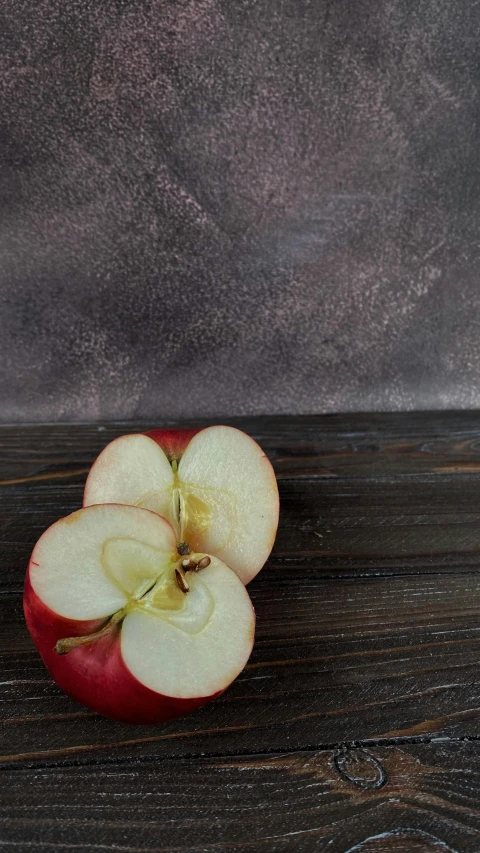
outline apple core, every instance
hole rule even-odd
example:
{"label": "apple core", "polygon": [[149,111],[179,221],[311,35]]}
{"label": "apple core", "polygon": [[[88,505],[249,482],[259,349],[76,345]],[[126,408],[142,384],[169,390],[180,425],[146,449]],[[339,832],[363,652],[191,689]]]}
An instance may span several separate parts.
{"label": "apple core", "polygon": [[198,553],[213,554],[229,566],[245,584],[255,576],[264,564],[272,548],[278,523],[279,505],[277,484],[271,464],[260,446],[251,438],[236,428],[225,426],[212,426],[199,431],[155,431],[149,434],[132,434],[119,437],[106,446],[93,465],[85,487],[84,506],[109,503],[125,504],[150,510],[167,519],[174,529],[178,545],[188,542],[190,547]]}
{"label": "apple core", "polygon": [[[187,543],[181,544],[188,549],[189,557],[185,559],[180,553],[172,553],[170,562],[165,565],[165,553],[145,543],[129,537],[109,538],[104,542],[101,553],[101,563],[105,573],[127,599],[127,603],[110,617],[104,626],[90,634],[59,639],[54,647],[57,654],[66,654],[74,648],[91,643],[105,636],[123,621],[128,614],[136,610],[146,613],[155,618],[169,621],[180,630],[191,634],[198,633],[204,629],[214,609],[213,599],[205,585],[187,580],[186,572],[199,572],[210,565],[211,559],[208,555],[192,553]],[[185,596],[190,590],[194,591],[194,602],[186,601]]]}

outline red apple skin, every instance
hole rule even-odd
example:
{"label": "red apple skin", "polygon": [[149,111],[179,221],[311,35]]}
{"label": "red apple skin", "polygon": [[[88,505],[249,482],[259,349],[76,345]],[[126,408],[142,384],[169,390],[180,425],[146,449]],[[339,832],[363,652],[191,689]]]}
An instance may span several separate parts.
{"label": "red apple skin", "polygon": [[74,700],[107,717],[120,722],[139,725],[160,723],[186,715],[219,696],[223,691],[207,697],[187,699],[169,697],[156,693],[140,683],[127,667],[121,655],[120,640],[121,628],[114,628],[110,634],[87,645],[78,647],[63,655],[59,655],[53,648],[59,639],[92,633],[103,626],[105,619],[84,621],[71,620],[57,615],[42,602],[33,589],[30,578],[31,560],[26,575],[24,591],[24,610],[27,626],[46,667],[59,687]]}
{"label": "red apple skin", "polygon": [[153,439],[161,448],[167,456],[170,461],[175,459],[179,461],[192,438],[204,428],[191,429],[181,428],[176,429],[154,429],[144,434]]}

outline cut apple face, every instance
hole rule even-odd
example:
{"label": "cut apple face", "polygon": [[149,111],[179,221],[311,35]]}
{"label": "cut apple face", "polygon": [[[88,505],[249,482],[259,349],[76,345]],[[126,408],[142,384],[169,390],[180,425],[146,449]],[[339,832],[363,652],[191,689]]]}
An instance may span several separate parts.
{"label": "cut apple face", "polygon": [[198,431],[155,431],[148,435],[139,434],[123,436],[110,443],[101,453],[92,467],[85,487],[84,506],[106,503],[129,504],[151,510],[168,519],[173,526],[178,543],[187,543],[191,550],[215,555],[235,571],[244,584],[248,583],[263,566],[273,546],[278,523],[279,503],[277,483],[271,464],[258,444],[240,430],[225,426],[214,426]]}
{"label": "cut apple face", "polygon": [[193,551],[186,557],[178,553],[175,533],[168,522],[155,513],[136,507],[107,504],[85,508],[54,524],[41,537],[33,552],[27,574],[24,603],[27,624],[50,672],[65,691],[89,707],[114,718],[130,722],[159,722],[188,712],[224,691],[244,667],[252,650],[254,635],[254,613],[247,591],[235,573],[217,558]]}

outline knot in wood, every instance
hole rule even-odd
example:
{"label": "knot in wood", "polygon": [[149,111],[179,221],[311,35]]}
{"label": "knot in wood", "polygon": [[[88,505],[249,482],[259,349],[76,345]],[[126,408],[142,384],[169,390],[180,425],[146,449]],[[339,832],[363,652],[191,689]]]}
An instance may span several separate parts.
{"label": "knot in wood", "polygon": [[384,786],[388,780],[387,774],[380,761],[364,749],[360,748],[345,748],[337,750],[334,756],[334,765],[341,776],[352,784],[365,789],[378,789]]}

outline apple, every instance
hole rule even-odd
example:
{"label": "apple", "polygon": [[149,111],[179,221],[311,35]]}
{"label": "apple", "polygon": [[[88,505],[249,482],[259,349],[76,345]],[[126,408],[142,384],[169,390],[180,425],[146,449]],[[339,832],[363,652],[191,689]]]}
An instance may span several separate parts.
{"label": "apple", "polygon": [[156,513],[137,507],[105,504],[81,509],[51,526],[38,540],[30,560],[25,581],[24,608],[27,625],[45,664],[57,684],[75,700],[108,717],[128,723],[145,724],[162,722],[188,713],[221,694],[243,669],[253,648],[255,617],[248,593],[236,574],[218,558],[196,550],[184,555],[177,553],[177,538],[170,524]]}
{"label": "apple", "polygon": [[170,520],[180,546],[185,542],[196,551],[213,554],[224,562],[247,584],[262,568],[272,549],[278,524],[279,508],[278,490],[274,471],[266,455],[256,442],[240,430],[226,426],[213,426],[200,430],[157,430],[144,434],[130,434],[119,437],[106,446],[92,466],[85,487],[84,506],[106,503],[118,503],[138,506],[152,510]]}

